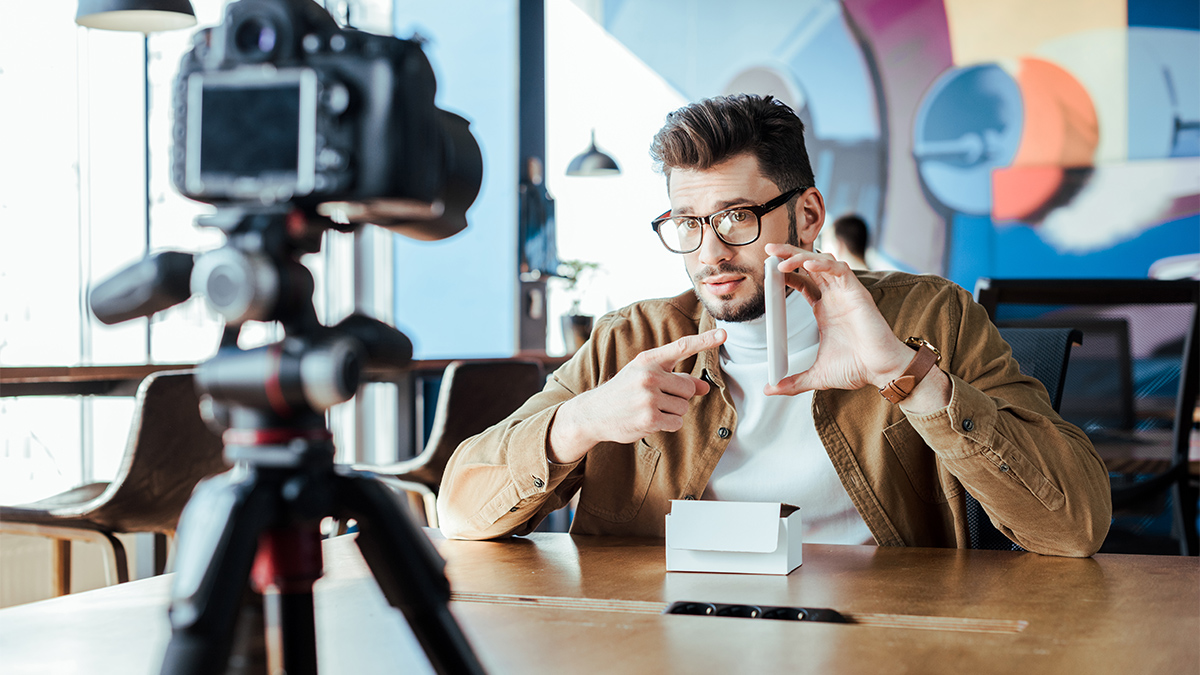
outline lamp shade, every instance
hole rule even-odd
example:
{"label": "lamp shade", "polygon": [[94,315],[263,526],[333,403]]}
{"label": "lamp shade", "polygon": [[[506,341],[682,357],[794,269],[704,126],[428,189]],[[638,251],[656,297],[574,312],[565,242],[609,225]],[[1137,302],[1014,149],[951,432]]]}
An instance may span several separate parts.
{"label": "lamp shade", "polygon": [[98,29],[149,33],[190,27],[197,23],[194,11],[189,0],[79,0],[75,22],[79,25]]}
{"label": "lamp shade", "polygon": [[620,174],[621,170],[613,158],[597,149],[595,142],[595,133],[593,129],[591,137],[591,143],[588,149],[573,159],[570,163],[566,172],[567,176],[608,176]]}

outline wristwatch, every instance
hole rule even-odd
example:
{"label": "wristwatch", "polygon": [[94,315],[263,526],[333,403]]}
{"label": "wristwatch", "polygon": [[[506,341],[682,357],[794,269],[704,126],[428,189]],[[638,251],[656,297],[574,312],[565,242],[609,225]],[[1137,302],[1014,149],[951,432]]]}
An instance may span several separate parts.
{"label": "wristwatch", "polygon": [[917,352],[913,359],[901,376],[893,380],[879,390],[881,395],[892,404],[896,404],[906,399],[934,365],[940,362],[941,355],[937,348],[923,338],[915,337],[909,337],[904,343]]}

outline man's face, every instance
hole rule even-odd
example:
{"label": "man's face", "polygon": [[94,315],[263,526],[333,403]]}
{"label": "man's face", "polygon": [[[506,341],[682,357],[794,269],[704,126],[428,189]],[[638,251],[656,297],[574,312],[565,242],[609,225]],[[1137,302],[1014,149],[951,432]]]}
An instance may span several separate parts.
{"label": "man's face", "polygon": [[[742,246],[729,246],[717,237],[710,226],[705,225],[701,248],[684,256],[686,268],[697,295],[711,315],[722,321],[748,321],[762,316],[765,310],[763,267],[766,259],[765,246],[769,243],[788,243],[789,223],[788,207],[784,205],[761,217],[761,234],[755,242]],[[679,216],[704,216],[736,206],[760,205],[779,196],[781,191],[773,182],[762,175],[756,157],[749,153],[736,156],[706,170],[673,170],[670,175],[669,195],[672,214]]]}

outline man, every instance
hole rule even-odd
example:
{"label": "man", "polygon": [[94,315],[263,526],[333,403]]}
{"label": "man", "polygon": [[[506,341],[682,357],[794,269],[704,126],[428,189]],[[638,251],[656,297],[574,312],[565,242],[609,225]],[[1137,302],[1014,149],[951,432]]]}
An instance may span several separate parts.
{"label": "man", "polygon": [[[1099,549],[1112,516],[1107,473],[1086,436],[1053,412],[1043,386],[1022,374],[984,311],[964,290],[938,277],[852,272],[847,265],[812,249],[826,215],[804,148],[802,123],[788,107],[769,97],[744,95],[699,101],[671,114],[651,147],[667,179],[671,210],[653,222],[662,243],[681,256],[695,289],[673,298],[636,303],[599,319],[591,340],[510,418],[460,446],[448,464],[437,503],[443,532],[454,538],[486,538],[531,532],[541,519],[580,492],[573,533],[662,536],[670,500],[703,498],[787,502],[803,508],[807,542],[964,547],[969,540],[964,512],[966,491],[979,500],[1002,531],[1028,551],[1085,557]],[[774,386],[766,386],[763,266],[768,255],[778,256],[787,279],[790,376]]]}
{"label": "man", "polygon": [[848,214],[836,219],[833,224],[834,239],[833,248],[830,252],[836,259],[846,263],[854,270],[869,270],[870,268],[865,259],[868,240],[868,229],[864,220],[856,214]]}

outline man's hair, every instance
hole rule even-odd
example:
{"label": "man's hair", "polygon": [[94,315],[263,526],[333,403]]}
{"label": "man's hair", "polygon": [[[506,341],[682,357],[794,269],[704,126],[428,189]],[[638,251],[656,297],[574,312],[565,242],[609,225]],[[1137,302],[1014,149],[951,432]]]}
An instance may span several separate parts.
{"label": "man's hair", "polygon": [[833,225],[835,237],[842,242],[852,254],[859,258],[864,258],[868,242],[868,229],[864,220],[856,214],[850,214],[838,218]]}
{"label": "man's hair", "polygon": [[814,178],[804,141],[804,124],[790,107],[769,95],[738,94],[697,101],[668,114],[665,125],[654,138],[650,151],[658,170],[670,180],[671,171],[677,169],[704,170],[748,151],[755,156],[763,174],[783,191],[799,187],[807,188],[815,185]]}

